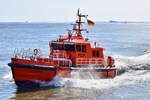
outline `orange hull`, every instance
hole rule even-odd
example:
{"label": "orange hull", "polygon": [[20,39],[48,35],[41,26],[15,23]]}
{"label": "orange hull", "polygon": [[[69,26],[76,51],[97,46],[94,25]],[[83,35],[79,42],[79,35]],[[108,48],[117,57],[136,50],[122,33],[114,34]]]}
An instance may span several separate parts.
{"label": "orange hull", "polygon": [[98,76],[101,78],[114,78],[116,76],[117,72],[115,71],[105,71],[103,72],[92,72],[93,75]]}
{"label": "orange hull", "polygon": [[50,81],[54,78],[56,74],[55,71],[48,70],[36,69],[22,68],[13,67],[13,69],[12,67],[13,74],[15,81],[38,81],[36,80],[43,81]]}
{"label": "orange hull", "polygon": [[[35,87],[36,86],[39,85],[39,81],[43,81],[48,82],[52,80],[56,75],[56,68],[45,68],[42,66],[41,68],[40,66],[36,67],[33,65],[34,66],[27,64],[21,64],[13,63],[9,63],[9,66],[11,66],[13,77],[17,86],[22,87],[28,87],[33,86],[33,83]],[[36,85],[35,84],[36,82]]]}
{"label": "orange hull", "polygon": [[94,69],[88,68],[72,68],[72,70],[76,71],[81,73],[81,75],[86,75],[86,73],[92,75],[93,77],[96,76],[96,78],[114,78],[117,74],[117,69],[115,68],[108,68],[110,69],[106,68],[108,69],[102,68],[94,68],[96,69],[92,68]]}
{"label": "orange hull", "polygon": [[59,67],[58,69],[57,67],[56,74],[62,77],[69,77],[71,72],[70,68],[68,67]]}
{"label": "orange hull", "polygon": [[[68,77],[72,74],[69,74],[73,71],[76,71],[80,73],[83,77],[88,73],[90,72],[91,75],[96,76],[100,78],[114,78],[116,75],[116,70],[114,69],[109,70],[107,69],[101,69],[95,70],[87,69],[83,70],[82,68],[80,69],[81,68],[76,68],[62,67],[54,68],[56,67],[50,68],[46,68],[48,69],[41,67],[32,65],[32,68],[30,64],[19,64],[19,65],[15,63],[9,63],[9,66],[11,66],[13,77],[17,86],[22,87],[36,87],[34,86],[39,87],[40,85],[40,81],[49,82],[54,79],[55,76],[58,75],[62,76],[63,77]],[[42,66],[41,64],[40,66]]]}

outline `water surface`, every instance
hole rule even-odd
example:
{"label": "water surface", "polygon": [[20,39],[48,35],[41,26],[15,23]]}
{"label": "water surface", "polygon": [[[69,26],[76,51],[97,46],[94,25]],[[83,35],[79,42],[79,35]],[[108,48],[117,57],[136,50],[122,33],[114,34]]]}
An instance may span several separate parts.
{"label": "water surface", "polygon": [[91,77],[88,79],[81,79],[78,75],[78,73],[72,73],[72,78],[66,78],[62,79],[57,76],[53,81],[46,85],[52,85],[56,88],[36,89],[37,90],[24,91],[18,90],[13,80],[10,67],[6,64],[9,62],[15,48],[22,48],[26,49],[31,48],[31,49],[36,48],[40,48],[44,54],[49,54],[49,48],[48,43],[50,40],[54,40],[59,37],[59,35],[67,35],[66,29],[70,28],[70,23],[0,23],[0,99],[14,99],[18,100],[25,99],[41,99],[64,100],[149,100],[150,96],[150,84],[149,86],[150,80],[150,23],[126,23],[128,24],[121,23],[98,23],[93,27],[88,27],[90,33],[84,33],[84,36],[90,39],[91,42],[95,41],[99,43],[99,45],[105,48],[105,54],[110,55],[114,57],[116,61],[116,65],[121,69],[119,70],[124,70],[124,72],[113,79],[94,79]]}

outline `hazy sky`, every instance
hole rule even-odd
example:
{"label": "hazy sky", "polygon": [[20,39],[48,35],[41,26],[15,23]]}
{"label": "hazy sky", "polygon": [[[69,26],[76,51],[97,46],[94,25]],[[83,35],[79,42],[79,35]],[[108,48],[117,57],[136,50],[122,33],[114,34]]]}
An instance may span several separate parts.
{"label": "hazy sky", "polygon": [[79,7],[83,13],[88,14],[90,18],[96,21],[118,20],[137,21],[150,21],[150,0],[0,0],[0,22],[11,21],[11,22],[24,21],[50,21],[59,22],[59,21],[63,22],[68,21],[72,21],[75,19],[76,11]]}

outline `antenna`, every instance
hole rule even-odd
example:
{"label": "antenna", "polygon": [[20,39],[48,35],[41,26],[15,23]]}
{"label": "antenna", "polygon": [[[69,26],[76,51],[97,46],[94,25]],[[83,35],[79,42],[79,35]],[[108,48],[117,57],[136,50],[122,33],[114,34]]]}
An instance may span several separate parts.
{"label": "antenna", "polygon": [[77,14],[78,18],[76,22],[77,26],[76,24],[77,28],[76,26],[76,34],[78,37],[82,37],[82,36],[81,32],[84,31],[86,31],[86,29],[81,29],[81,27],[82,23],[86,23],[84,22],[82,22],[82,17],[87,18],[88,15],[83,15],[80,13],[80,9],[78,7]]}

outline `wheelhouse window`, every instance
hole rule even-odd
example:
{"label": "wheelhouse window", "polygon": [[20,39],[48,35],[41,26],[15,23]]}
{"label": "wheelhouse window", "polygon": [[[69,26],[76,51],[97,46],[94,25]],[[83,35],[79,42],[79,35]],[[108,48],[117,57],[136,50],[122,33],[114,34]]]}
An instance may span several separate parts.
{"label": "wheelhouse window", "polygon": [[64,50],[64,45],[63,44],[51,43],[51,47],[55,50]]}
{"label": "wheelhouse window", "polygon": [[68,51],[74,51],[75,49],[73,44],[65,44],[65,50]]}
{"label": "wheelhouse window", "polygon": [[82,52],[86,52],[86,45],[82,45]]}
{"label": "wheelhouse window", "polygon": [[78,45],[80,44],[76,45],[76,51],[86,52],[86,45]]}
{"label": "wheelhouse window", "polygon": [[81,45],[76,45],[76,51],[81,51]]}
{"label": "wheelhouse window", "polygon": [[64,45],[62,44],[57,44],[58,50],[64,50]]}
{"label": "wheelhouse window", "polygon": [[96,51],[96,57],[99,57],[99,51]]}
{"label": "wheelhouse window", "polygon": [[95,51],[92,51],[92,55],[94,58],[96,54]]}
{"label": "wheelhouse window", "polygon": [[55,43],[51,43],[51,47],[55,50],[57,50],[57,44]]}
{"label": "wheelhouse window", "polygon": [[99,57],[99,51],[92,51],[92,56],[95,57]]}

